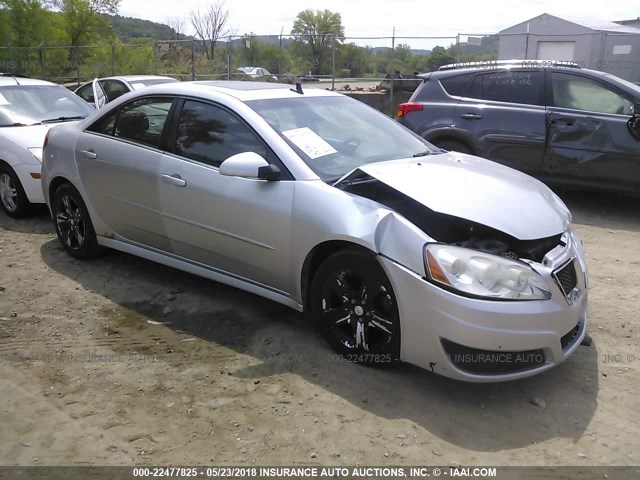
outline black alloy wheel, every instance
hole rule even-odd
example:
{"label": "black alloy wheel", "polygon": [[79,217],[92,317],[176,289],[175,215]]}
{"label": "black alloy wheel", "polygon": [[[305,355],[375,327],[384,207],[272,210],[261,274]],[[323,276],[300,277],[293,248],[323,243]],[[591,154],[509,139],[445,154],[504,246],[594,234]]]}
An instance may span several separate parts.
{"label": "black alloy wheel", "polygon": [[359,250],[349,249],[338,252],[327,259],[318,269],[311,284],[310,301],[311,312],[320,329],[334,349],[348,360],[374,365],[392,364],[398,361],[400,350],[400,325],[397,304],[391,285],[385,273],[373,255]]}
{"label": "black alloy wheel", "polygon": [[95,232],[85,204],[77,190],[69,184],[63,184],[56,189],[52,204],[52,211],[57,235],[65,250],[74,257],[82,259],[88,259],[97,256],[103,249],[98,245]]}

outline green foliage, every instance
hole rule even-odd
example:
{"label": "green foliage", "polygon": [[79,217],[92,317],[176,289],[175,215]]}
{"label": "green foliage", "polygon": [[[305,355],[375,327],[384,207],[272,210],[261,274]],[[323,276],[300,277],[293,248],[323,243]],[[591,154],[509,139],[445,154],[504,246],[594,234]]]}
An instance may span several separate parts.
{"label": "green foliage", "polygon": [[353,43],[347,43],[340,46],[338,50],[337,57],[336,67],[340,69],[339,76],[346,77],[363,77],[369,70],[369,53],[367,49],[360,47]]}
{"label": "green foliage", "polygon": [[427,58],[425,68],[426,71],[430,71],[437,70],[441,66],[447,64],[454,63],[456,59],[455,53],[450,46],[448,49],[438,46],[432,50],[431,55]]}
{"label": "green foliage", "polygon": [[156,73],[158,66],[158,61],[154,54],[155,47],[153,43],[143,46],[140,45],[139,39],[136,39],[136,46],[129,46],[120,42],[117,43],[114,54],[114,62],[117,66],[118,73],[125,74],[145,74]]}
{"label": "green foliage", "polygon": [[5,0],[0,3],[7,9],[3,9],[3,28],[2,35],[5,44],[11,44],[14,46],[24,46],[39,45],[46,37],[48,33],[47,23],[43,23],[46,12],[37,0]]}
{"label": "green foliage", "polygon": [[71,46],[88,45],[94,44],[97,41],[113,40],[115,37],[107,21],[106,21],[99,16],[100,13],[113,13],[117,10],[120,0],[60,0],[60,8],[64,23],[64,27],[68,37],[68,41]]}
{"label": "green foliage", "polygon": [[[231,52],[232,73],[244,66],[263,67],[275,74],[302,74],[331,75],[333,71],[333,50],[335,45],[335,73],[338,78],[381,77],[395,71],[408,73],[434,70],[447,63],[497,59],[498,35],[484,37],[481,45],[460,44],[434,47],[432,51],[411,49],[409,45],[401,43],[392,48],[359,46],[351,42],[344,43],[344,29],[340,14],[326,10],[304,10],[298,14],[291,32],[294,37],[260,36],[250,33],[229,42],[220,36],[220,46],[213,51],[204,41],[180,36],[187,41],[175,42],[176,31],[168,25],[114,15],[121,0],[0,0],[0,70],[63,81],[75,78],[87,79],[114,74],[144,74],[153,73],[178,76],[189,80],[193,69],[198,78],[227,78],[227,50]],[[223,3],[219,14],[224,15]],[[192,63],[192,40],[194,49]]]}
{"label": "green foliage", "polygon": [[341,14],[327,10],[319,11],[308,9],[298,13],[291,34],[299,35],[294,46],[294,55],[299,57],[311,55],[314,74],[325,75],[331,72],[332,47],[334,42],[341,42],[344,37],[344,28],[341,21]]}
{"label": "green foliage", "polygon": [[245,67],[249,66],[266,68],[269,72],[276,74],[285,72],[290,64],[289,58],[283,48],[282,52],[279,45],[268,39],[262,38],[251,33],[232,43],[233,59],[232,63],[234,68]]}
{"label": "green foliage", "polygon": [[[137,18],[130,18],[117,15],[100,14],[100,17],[111,25],[115,34],[119,40],[125,43],[133,43],[136,38],[147,38],[161,40],[176,39],[176,33],[174,29],[167,25]],[[186,35],[180,35],[180,39],[187,39]]]}
{"label": "green foliage", "polygon": [[64,36],[63,26],[60,18],[44,8],[38,0],[1,0],[0,5],[0,46],[5,47],[0,50],[0,71],[35,76],[41,76],[46,74],[42,61],[43,51],[38,47],[50,41],[59,42],[63,40]]}

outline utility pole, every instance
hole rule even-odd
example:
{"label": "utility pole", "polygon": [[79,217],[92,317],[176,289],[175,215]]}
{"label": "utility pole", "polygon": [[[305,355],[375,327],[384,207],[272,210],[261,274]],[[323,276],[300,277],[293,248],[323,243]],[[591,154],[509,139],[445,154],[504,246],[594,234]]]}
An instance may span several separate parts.
{"label": "utility pole", "polygon": [[334,91],[335,89],[336,66],[336,37],[334,34],[332,37],[332,86],[331,90]]}
{"label": "utility pole", "polygon": [[282,26],[281,31],[279,38],[279,45],[278,64],[278,75],[280,76],[282,72],[281,70],[282,66],[282,38],[284,27],[283,28]]}
{"label": "utility pole", "polygon": [[231,44],[232,38],[230,35],[227,39],[227,80],[231,80],[232,56],[232,48]]}

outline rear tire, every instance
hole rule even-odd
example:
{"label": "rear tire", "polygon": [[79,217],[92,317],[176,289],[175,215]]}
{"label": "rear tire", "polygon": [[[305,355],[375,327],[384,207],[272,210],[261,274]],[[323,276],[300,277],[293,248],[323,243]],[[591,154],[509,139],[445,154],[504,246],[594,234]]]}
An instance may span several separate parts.
{"label": "rear tire", "polygon": [[436,146],[448,151],[453,151],[466,154],[473,154],[472,149],[465,143],[457,140],[451,139],[444,139],[440,140],[437,140],[433,142]]}
{"label": "rear tire", "polygon": [[4,164],[0,164],[0,205],[5,212],[12,218],[21,218],[31,213],[32,207],[18,177],[11,167]]}
{"label": "rear tire", "polygon": [[88,259],[98,256],[104,249],[97,242],[97,237],[85,204],[80,194],[72,185],[66,183],[59,186],[55,191],[52,204],[52,214],[57,235],[65,250],[75,258]]}
{"label": "rear tire", "polygon": [[379,366],[389,365],[398,362],[400,354],[400,322],[396,299],[386,274],[373,255],[354,249],[348,249],[333,254],[319,267],[312,280],[310,296],[310,311],[315,322],[331,346],[341,355],[344,360]]}

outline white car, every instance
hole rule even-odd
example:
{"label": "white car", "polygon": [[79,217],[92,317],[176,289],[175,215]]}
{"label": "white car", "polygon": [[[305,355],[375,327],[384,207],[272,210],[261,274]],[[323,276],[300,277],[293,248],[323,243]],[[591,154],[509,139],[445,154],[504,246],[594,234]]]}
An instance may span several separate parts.
{"label": "white car", "polygon": [[18,218],[28,213],[32,204],[45,204],[40,180],[43,143],[47,131],[54,125],[84,118],[94,111],[90,106],[63,87],[49,82],[13,76],[0,76],[0,206],[11,217]]}
{"label": "white car", "polygon": [[237,69],[238,70],[253,78],[259,78],[267,76],[271,77],[274,79],[278,79],[267,70],[261,67],[242,67]]}
{"label": "white car", "polygon": [[128,75],[126,76],[118,76],[99,78],[95,79],[91,82],[86,83],[76,89],[74,92],[87,102],[97,109],[125,94],[148,86],[169,83],[175,83],[179,81],[171,77],[152,75]]}

